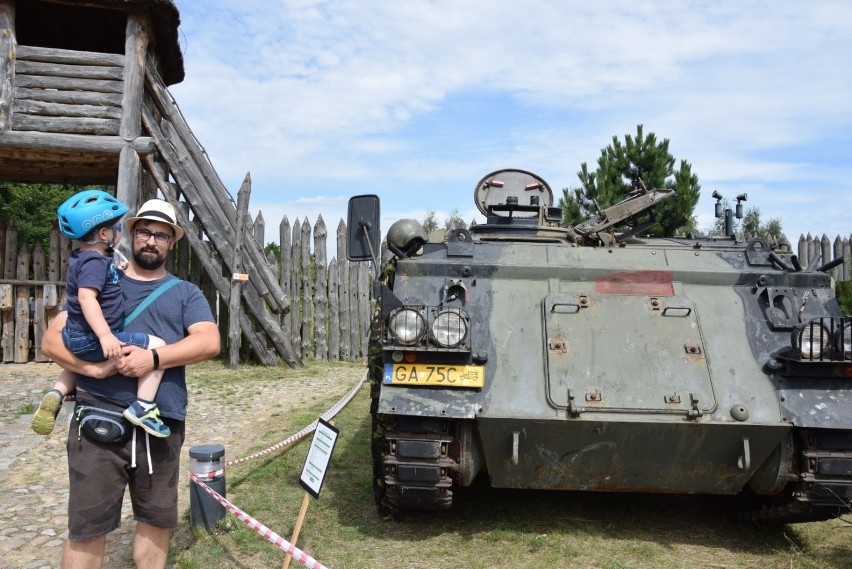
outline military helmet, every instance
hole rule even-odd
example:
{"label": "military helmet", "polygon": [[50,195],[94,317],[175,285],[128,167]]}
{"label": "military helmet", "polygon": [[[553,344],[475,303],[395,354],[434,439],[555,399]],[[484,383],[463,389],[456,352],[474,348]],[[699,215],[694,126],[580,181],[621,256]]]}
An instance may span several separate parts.
{"label": "military helmet", "polygon": [[387,240],[388,244],[393,245],[406,254],[411,254],[417,251],[426,241],[426,235],[422,226],[417,220],[411,219],[401,219],[392,224],[387,233]]}

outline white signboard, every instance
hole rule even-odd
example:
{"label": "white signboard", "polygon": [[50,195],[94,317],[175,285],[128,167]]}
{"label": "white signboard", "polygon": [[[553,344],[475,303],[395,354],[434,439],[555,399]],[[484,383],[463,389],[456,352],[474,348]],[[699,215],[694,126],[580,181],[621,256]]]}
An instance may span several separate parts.
{"label": "white signboard", "polygon": [[315,498],[319,498],[320,492],[327,470],[335,444],[339,434],[339,430],[320,418],[315,431],[312,443],[307,456],[300,479],[301,486]]}

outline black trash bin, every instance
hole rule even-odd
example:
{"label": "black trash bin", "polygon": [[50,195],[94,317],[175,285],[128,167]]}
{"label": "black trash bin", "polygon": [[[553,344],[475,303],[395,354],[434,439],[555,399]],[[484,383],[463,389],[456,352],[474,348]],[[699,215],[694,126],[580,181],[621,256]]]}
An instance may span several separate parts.
{"label": "black trash bin", "polygon": [[[224,447],[220,445],[201,445],[190,448],[189,452],[190,460],[190,472],[195,474],[208,486],[223,497],[226,497],[226,484],[224,472]],[[207,530],[211,530],[225,515],[225,508],[196,483],[190,480],[190,517],[191,527],[202,526]]]}

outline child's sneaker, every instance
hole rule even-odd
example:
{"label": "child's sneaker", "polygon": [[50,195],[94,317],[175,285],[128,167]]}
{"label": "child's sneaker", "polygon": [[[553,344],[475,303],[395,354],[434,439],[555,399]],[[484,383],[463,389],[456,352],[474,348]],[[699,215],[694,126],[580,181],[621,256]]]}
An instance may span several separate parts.
{"label": "child's sneaker", "polygon": [[43,435],[47,435],[51,434],[55,426],[56,418],[61,407],[63,397],[57,390],[52,390],[43,396],[38,409],[32,419],[31,425],[33,430],[38,434]]}
{"label": "child's sneaker", "polygon": [[159,417],[160,413],[156,404],[152,404],[147,410],[140,401],[136,401],[123,412],[124,417],[133,424],[141,427],[152,436],[163,438],[168,437],[171,433],[169,427],[162,422]]}

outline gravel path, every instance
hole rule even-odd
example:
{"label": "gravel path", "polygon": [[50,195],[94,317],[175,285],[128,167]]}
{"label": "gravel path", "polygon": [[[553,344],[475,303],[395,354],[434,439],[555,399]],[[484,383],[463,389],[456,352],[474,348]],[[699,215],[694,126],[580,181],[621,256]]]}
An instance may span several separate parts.
{"label": "gravel path", "polygon": [[[71,405],[65,405],[59,415],[57,428],[49,438],[36,435],[30,428],[31,415],[43,394],[49,389],[61,369],[54,364],[0,364],[0,506],[0,569],[58,567],[62,546],[67,533],[67,464],[65,454],[65,432]],[[194,387],[191,371],[188,377],[190,388],[190,404],[182,470],[182,487],[188,488],[188,448],[201,444],[221,444],[225,446],[227,461],[243,457],[255,439],[247,433],[264,433],[263,420],[272,421],[283,412],[310,404],[312,399],[340,397],[361,378],[357,369],[338,368],[324,374],[301,377],[290,374],[279,382],[243,382],[236,388],[228,388],[228,405],[234,407],[228,421],[207,422],[206,417],[221,417],[220,402],[213,402],[211,390]],[[122,517],[122,527],[108,536],[105,569],[133,567],[130,552],[134,528],[129,499],[126,495]],[[188,490],[179,494],[181,523],[189,501]],[[209,371],[216,363],[202,364]]]}

